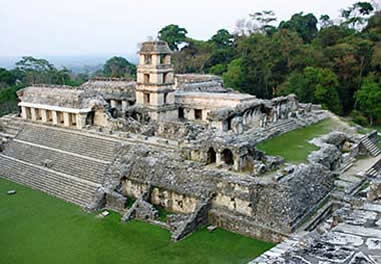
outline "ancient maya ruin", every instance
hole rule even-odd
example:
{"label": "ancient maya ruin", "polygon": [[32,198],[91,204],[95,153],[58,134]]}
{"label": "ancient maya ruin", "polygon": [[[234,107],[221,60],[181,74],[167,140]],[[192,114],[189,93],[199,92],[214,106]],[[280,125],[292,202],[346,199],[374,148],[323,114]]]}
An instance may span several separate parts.
{"label": "ancient maya ruin", "polygon": [[[377,132],[359,136],[355,130],[333,132],[312,141],[320,149],[311,153],[306,164],[287,164],[282,157],[268,155],[256,148],[257,144],[290,131],[317,123],[334,115],[317,105],[301,104],[294,95],[266,100],[225,88],[222,79],[216,76],[189,74],[175,75],[171,60],[171,52],[166,43],[161,41],[143,42],[139,54],[139,64],[137,68],[137,81],[97,78],[77,87],[35,85],[18,91],[20,115],[9,115],[1,118],[0,176],[45,192],[90,210],[111,209],[121,213],[123,222],[137,218],[170,230],[174,241],[180,240],[201,226],[211,225],[252,237],[280,244],[251,263],[381,263],[381,151],[377,146]],[[166,222],[158,222],[158,211],[155,206],[160,206],[171,212]],[[359,171],[353,171],[353,165],[361,155],[369,155]]]}

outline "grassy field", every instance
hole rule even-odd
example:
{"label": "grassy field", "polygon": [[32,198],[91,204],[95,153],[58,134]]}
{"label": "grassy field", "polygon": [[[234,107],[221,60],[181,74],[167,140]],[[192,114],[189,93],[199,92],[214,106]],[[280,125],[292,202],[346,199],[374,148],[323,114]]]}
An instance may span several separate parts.
{"label": "grassy field", "polygon": [[335,125],[334,120],[328,119],[308,127],[295,130],[290,132],[263,142],[257,145],[257,149],[264,151],[270,155],[278,155],[283,157],[289,162],[298,163],[306,161],[308,154],[315,150],[319,148],[307,142],[311,139],[330,132]]}
{"label": "grassy field", "polygon": [[[0,264],[7,264],[49,264],[71,263],[76,264],[107,264],[126,263],[131,264],[154,263],[195,263],[199,264],[246,263],[263,252],[271,248],[273,244],[255,240],[221,230],[212,233],[202,230],[177,243],[171,242],[169,232],[161,228],[137,221],[121,224],[119,215],[114,213],[103,219],[96,219],[95,215],[86,213],[76,206],[69,204],[40,192],[0,179]],[[18,194],[11,196],[5,194],[10,189],[16,189]]]}

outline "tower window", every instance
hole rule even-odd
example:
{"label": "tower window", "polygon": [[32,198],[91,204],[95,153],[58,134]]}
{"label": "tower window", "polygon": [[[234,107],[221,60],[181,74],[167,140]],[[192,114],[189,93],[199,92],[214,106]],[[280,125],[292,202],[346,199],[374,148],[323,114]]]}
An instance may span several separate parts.
{"label": "tower window", "polygon": [[170,55],[166,55],[164,58],[164,64],[171,64],[171,56]]}
{"label": "tower window", "polygon": [[150,74],[144,74],[144,82],[145,84],[149,84],[150,82]]}
{"label": "tower window", "polygon": [[144,55],[144,63],[147,64],[151,64],[152,62],[152,55]]}
{"label": "tower window", "polygon": [[148,93],[144,93],[144,104],[150,104],[150,94]]}
{"label": "tower window", "polygon": [[164,101],[163,99],[165,105],[166,103],[167,105],[167,99],[168,93],[164,93]]}
{"label": "tower window", "polygon": [[168,77],[169,73],[164,73],[163,76],[163,84],[167,83],[168,81]]}
{"label": "tower window", "polygon": [[161,54],[160,57],[160,64],[165,64],[166,59],[165,61],[165,59],[166,55]]}

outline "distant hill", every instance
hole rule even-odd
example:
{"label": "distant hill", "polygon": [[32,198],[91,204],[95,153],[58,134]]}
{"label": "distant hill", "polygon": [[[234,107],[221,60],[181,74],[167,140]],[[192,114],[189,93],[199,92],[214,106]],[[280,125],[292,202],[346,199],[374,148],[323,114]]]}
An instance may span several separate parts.
{"label": "distant hill", "polygon": [[[104,63],[110,58],[114,56],[112,55],[109,56],[105,55],[101,55],[97,56],[46,56],[42,57],[38,56],[35,57],[47,59],[50,63],[54,64],[58,68],[65,67],[76,73],[92,73],[102,68]],[[15,63],[21,59],[21,56],[0,56],[0,68],[11,69],[15,67]],[[126,58],[132,63],[136,64],[138,61],[137,55],[129,55],[115,55],[116,56],[121,56]]]}

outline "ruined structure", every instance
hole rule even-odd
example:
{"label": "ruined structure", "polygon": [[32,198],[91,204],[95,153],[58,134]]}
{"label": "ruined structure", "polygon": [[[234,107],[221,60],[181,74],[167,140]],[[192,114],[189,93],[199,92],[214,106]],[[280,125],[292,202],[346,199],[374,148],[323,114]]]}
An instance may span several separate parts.
{"label": "ruined structure", "polygon": [[[274,242],[281,242],[288,238],[297,230],[320,208],[327,204],[335,187],[337,173],[361,153],[380,154],[370,139],[342,134],[330,135],[315,142],[321,149],[310,155],[308,164],[294,165],[285,163],[281,157],[269,156],[255,148],[258,143],[286,132],[313,124],[327,118],[329,113],[316,106],[300,104],[294,95],[266,100],[239,93],[224,87],[223,81],[218,76],[189,74],[175,75],[171,63],[171,52],[164,41],[143,42],[140,52],[136,82],[119,79],[94,79],[77,88],[67,87],[38,86],[28,87],[18,92],[21,112],[20,117],[10,116],[1,118],[0,134],[3,139],[0,148],[0,176],[28,185],[92,210],[108,208],[121,212],[123,221],[138,218],[171,230],[173,240],[181,239],[202,225],[211,224],[246,235]],[[158,208],[164,208],[171,213],[166,222],[158,222]],[[379,186],[375,183],[372,196],[375,200],[379,195]]]}

